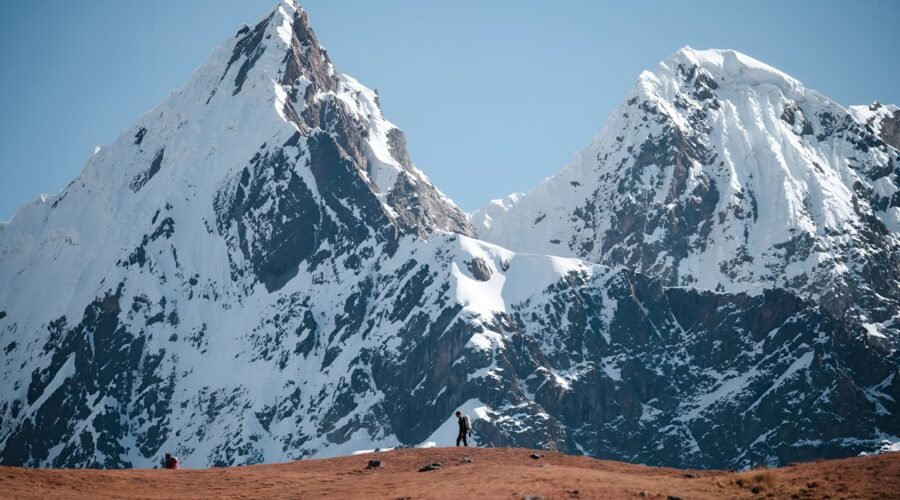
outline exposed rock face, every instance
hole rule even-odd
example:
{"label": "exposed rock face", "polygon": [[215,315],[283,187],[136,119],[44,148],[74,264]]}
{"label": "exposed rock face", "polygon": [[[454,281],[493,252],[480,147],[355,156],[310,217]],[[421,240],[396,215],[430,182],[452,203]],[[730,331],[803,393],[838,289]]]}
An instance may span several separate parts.
{"label": "exposed rock face", "polygon": [[480,258],[473,258],[468,264],[469,269],[475,279],[479,281],[489,281],[491,277],[492,273],[490,268],[484,260]]}
{"label": "exposed rock face", "polygon": [[900,149],[900,107],[893,105],[883,105],[876,101],[869,106],[852,106],[848,109],[852,115],[861,124],[868,127],[871,131],[878,135],[885,143],[895,148]]}
{"label": "exposed rock face", "polygon": [[900,110],[896,110],[890,117],[885,117],[882,123],[880,134],[881,138],[888,144],[896,148],[900,149]]}
{"label": "exposed rock face", "polygon": [[[684,274],[661,267],[651,276],[570,258],[521,254],[471,238],[467,218],[410,164],[402,134],[382,117],[375,93],[334,69],[309,26],[305,12],[288,0],[256,26],[243,28],[196,72],[188,84],[92,158],[78,178],[59,195],[25,206],[0,234],[0,453],[2,464],[65,467],[152,467],[164,452],[175,452],[188,467],[258,463],[453,440],[457,408],[471,415],[475,441],[482,445],[532,447],[656,464],[721,468],[855,454],[899,434],[897,361],[889,322],[875,327],[793,291],[717,292],[674,287]],[[653,177],[660,198],[676,205],[667,214],[641,211],[663,202],[635,190],[630,211],[583,205],[580,221],[617,220],[605,251],[616,263],[657,270],[632,244],[638,229],[652,223],[664,228],[672,254],[688,259],[732,192],[714,172],[698,169],[698,162],[715,163],[716,149],[699,138],[662,119],[652,141],[643,135],[632,160],[644,174],[605,177],[617,190],[638,188],[640,175]],[[700,115],[728,104],[715,97],[724,85],[699,70],[684,69],[690,108]],[[801,104],[780,110],[777,119],[801,136],[830,133]],[[821,241],[801,234],[779,243],[782,254],[802,255]],[[889,267],[862,266],[875,291],[891,286]],[[668,112],[662,104],[633,102],[650,122]],[[864,214],[871,194],[863,184],[855,198]],[[662,252],[648,236],[643,253]],[[534,216],[528,224],[546,224],[546,216]],[[671,183],[659,181],[667,164]]]}
{"label": "exposed rock face", "polygon": [[408,156],[405,135],[400,129],[394,128],[388,132],[387,137],[390,153],[410,175],[398,176],[388,198],[390,204],[394,209],[401,224],[409,228],[416,228],[420,236],[427,236],[429,229],[434,227],[445,228],[453,232],[470,236],[475,235],[466,215],[459,210],[446,210],[448,199],[433,185],[427,182],[420,182],[425,177],[412,164]]}

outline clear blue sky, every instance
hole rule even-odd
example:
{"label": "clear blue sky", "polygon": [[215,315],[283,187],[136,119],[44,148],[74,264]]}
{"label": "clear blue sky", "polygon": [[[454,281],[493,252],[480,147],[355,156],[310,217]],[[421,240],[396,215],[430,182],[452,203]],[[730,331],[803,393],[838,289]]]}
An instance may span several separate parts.
{"label": "clear blue sky", "polygon": [[[845,105],[872,102],[900,102],[900,1],[652,1],[604,2],[593,0],[554,2],[526,0],[305,0],[313,25],[339,70],[379,90],[386,117],[406,131],[412,160],[468,212],[508,192],[528,190],[541,179],[557,172],[598,130],[641,72],[684,45],[737,49],[779,68]],[[276,4],[276,0],[41,0],[1,0],[0,5],[0,45],[4,53],[0,76],[0,220],[8,220],[17,208],[41,193],[56,193],[80,172],[94,146],[113,141],[119,132],[177,88],[217,45],[232,35],[244,23],[254,23]]]}

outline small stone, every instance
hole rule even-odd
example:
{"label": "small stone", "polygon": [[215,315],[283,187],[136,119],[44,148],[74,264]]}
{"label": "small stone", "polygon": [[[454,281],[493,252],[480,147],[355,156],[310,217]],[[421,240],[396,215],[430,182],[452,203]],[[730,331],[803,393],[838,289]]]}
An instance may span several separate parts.
{"label": "small stone", "polygon": [[536,453],[532,453],[530,456],[530,458],[534,459],[538,459],[542,458],[542,455]]}
{"label": "small stone", "polygon": [[812,489],[817,487],[818,486],[817,482],[810,482],[808,483],[807,484],[807,488]]}
{"label": "small stone", "polygon": [[543,497],[539,496],[531,495],[526,495],[522,497],[522,500],[543,500]]}
{"label": "small stone", "polygon": [[683,475],[685,476],[683,477],[688,478],[695,478],[699,477],[695,474],[693,473],[687,473]]}
{"label": "small stone", "polygon": [[649,494],[645,491],[641,491],[637,493],[637,496],[642,497],[647,497],[648,495]]}
{"label": "small stone", "polygon": [[420,472],[435,471],[443,469],[442,468],[442,464],[440,463],[433,463],[428,465],[427,465],[418,470]]}
{"label": "small stone", "polygon": [[682,497],[673,495],[668,495],[667,500],[683,500]]}
{"label": "small stone", "polygon": [[465,457],[461,460],[465,463],[473,463],[473,461],[471,457]]}
{"label": "small stone", "polygon": [[381,460],[369,460],[367,468],[370,469],[378,468],[382,468],[383,464]]}
{"label": "small stone", "polygon": [[382,452],[381,448],[377,448],[373,451],[376,453],[380,453]]}
{"label": "small stone", "polygon": [[759,486],[754,486],[751,488],[751,492],[755,494],[758,494],[761,490]]}

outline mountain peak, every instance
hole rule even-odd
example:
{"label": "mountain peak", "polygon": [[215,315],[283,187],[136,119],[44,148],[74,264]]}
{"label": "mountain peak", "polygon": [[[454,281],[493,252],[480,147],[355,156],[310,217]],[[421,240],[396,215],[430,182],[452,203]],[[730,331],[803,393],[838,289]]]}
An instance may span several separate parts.
{"label": "mountain peak", "polygon": [[[290,45],[292,35],[301,40],[311,39],[314,43],[318,44],[308,14],[296,0],[281,0],[261,21],[257,26],[261,24],[271,25],[276,31],[281,30],[279,33],[279,39]],[[238,32],[247,32],[251,27],[246,25]]]}
{"label": "mountain peak", "polygon": [[[239,29],[233,40],[222,49],[229,54],[219,82],[233,81],[232,96],[241,92],[251,73],[260,73],[282,85],[293,85],[304,76],[317,89],[334,92],[336,85],[336,73],[325,51],[321,46],[311,26],[308,15],[294,0],[284,0],[254,26],[245,25]],[[211,101],[221,86],[217,84],[206,103]]]}
{"label": "mountain peak", "polygon": [[[255,24],[244,26],[214,52],[184,85],[89,159],[81,175],[49,203],[24,207],[3,231],[0,254],[13,247],[25,253],[36,246],[45,233],[64,233],[103,254],[95,258],[115,262],[146,262],[139,255],[162,220],[170,220],[185,232],[207,234],[212,248],[217,237],[227,240],[227,260],[246,291],[261,282],[271,292],[285,285],[304,266],[314,266],[311,255],[330,253],[330,259],[365,240],[391,244],[401,235],[413,233],[425,237],[437,231],[473,233],[463,212],[431,184],[409,159],[403,132],[384,118],[376,93],[350,77],[337,72],[315,35],[308,14],[291,0],[282,2]],[[120,246],[107,243],[115,237],[123,245],[142,248],[133,259],[116,255]],[[103,231],[73,216],[79,211],[86,219],[110,224]]]}
{"label": "mountain peak", "polygon": [[[895,260],[855,262],[846,258],[847,241],[863,255],[876,255],[880,248],[897,248],[900,223],[900,195],[896,166],[900,157],[888,144],[899,139],[900,115],[881,105],[857,110],[855,120],[842,107],[779,70],[733,50],[696,50],[686,46],[660,63],[654,71],[643,71],[634,89],[589,145],[559,174],[506,204],[490,206],[472,216],[481,238],[520,251],[572,256],[612,266],[623,265],[664,279],[672,285],[757,294],[765,287],[792,286],[837,312],[850,304],[889,297],[887,310],[900,309],[891,287],[900,276],[900,266]],[[884,269],[876,280],[867,267]]]}
{"label": "mountain peak", "polygon": [[710,49],[700,50],[685,46],[660,62],[654,71],[644,71],[639,77],[631,95],[656,100],[663,99],[671,102],[675,99],[676,91],[685,87],[692,87],[700,96],[709,94],[720,87],[729,88],[754,87],[766,85],[773,86],[792,99],[801,98],[807,93],[801,82],[781,71],[747,55],[731,49]]}
{"label": "mountain peak", "polygon": [[661,64],[666,65],[674,62],[685,63],[702,68],[718,80],[723,82],[736,81],[750,82],[755,84],[768,83],[789,88],[803,87],[801,82],[779,70],[752,57],[732,49],[712,49],[698,50],[686,45]]}

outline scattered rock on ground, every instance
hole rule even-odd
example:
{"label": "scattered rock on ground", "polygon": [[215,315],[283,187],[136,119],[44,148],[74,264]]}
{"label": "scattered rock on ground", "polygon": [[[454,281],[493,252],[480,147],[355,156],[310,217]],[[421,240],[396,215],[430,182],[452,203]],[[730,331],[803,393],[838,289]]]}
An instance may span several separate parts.
{"label": "scattered rock on ground", "polygon": [[369,460],[367,468],[370,469],[378,468],[382,468],[383,464],[381,460]]}
{"label": "scattered rock on ground", "polygon": [[533,453],[529,456],[533,459],[538,459],[542,458],[542,455],[537,453]]}
{"label": "scattered rock on ground", "polygon": [[693,473],[687,473],[683,475],[685,476],[683,477],[688,478],[697,478],[698,476],[697,474]]}
{"label": "scattered rock on ground", "polygon": [[461,460],[465,463],[473,463],[473,461],[471,457],[465,457]]}
{"label": "scattered rock on ground", "polygon": [[423,472],[441,470],[442,468],[442,464],[437,462],[433,463],[425,466],[420,469],[419,468],[419,472]]}

